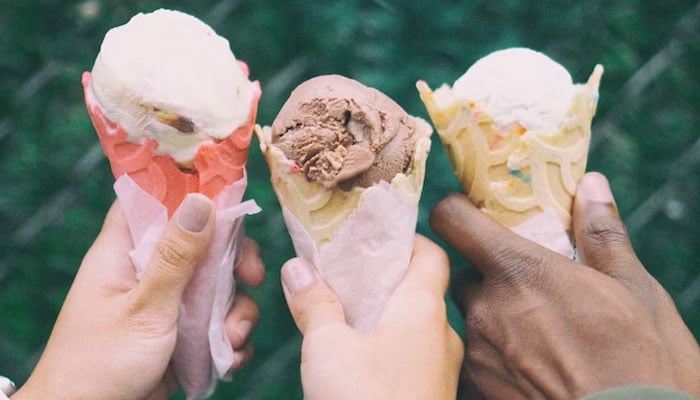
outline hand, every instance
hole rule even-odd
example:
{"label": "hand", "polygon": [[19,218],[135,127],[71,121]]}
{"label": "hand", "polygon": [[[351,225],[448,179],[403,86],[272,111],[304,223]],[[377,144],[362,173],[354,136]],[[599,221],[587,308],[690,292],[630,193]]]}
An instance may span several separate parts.
{"label": "hand", "polygon": [[[128,255],[133,246],[125,219],[116,201],[107,215],[101,232],[86,255],[65,301],[43,354],[27,383],[14,395],[12,399],[121,399],[166,398],[178,388],[172,373],[165,373],[176,342],[176,325],[182,293],[210,242],[215,222],[211,202],[203,195],[188,195],[161,236],[154,255],[141,280],[137,281],[134,267]],[[252,347],[247,343],[248,335],[258,319],[258,308],[249,297],[239,297],[234,303],[226,321],[227,331],[235,348],[242,349],[232,368],[240,368],[252,355]],[[242,262],[237,269],[241,278],[251,284],[260,284],[264,274],[255,243],[249,240],[244,247]]]}
{"label": "hand", "polygon": [[282,284],[290,310],[298,327],[303,335],[301,373],[305,399],[454,399],[463,352],[461,340],[447,322],[444,298],[449,277],[449,263],[444,251],[424,237],[417,236],[408,273],[387,302],[375,329],[367,333],[356,331],[346,324],[338,298],[311,266],[298,258],[288,261],[282,268]]}
{"label": "hand", "polygon": [[629,384],[659,385],[684,391],[700,397],[700,348],[683,322],[667,292],[648,273],[635,255],[605,178],[598,173],[588,173],[580,182],[574,204],[574,234],[583,266],[522,238],[491,220],[472,205],[464,195],[452,195],[437,205],[430,217],[433,229],[483,273],[483,283],[467,285],[464,292],[464,304],[468,342],[463,377],[467,392],[477,399],[476,392],[493,399],[519,399],[526,398],[571,399],[615,386]]}

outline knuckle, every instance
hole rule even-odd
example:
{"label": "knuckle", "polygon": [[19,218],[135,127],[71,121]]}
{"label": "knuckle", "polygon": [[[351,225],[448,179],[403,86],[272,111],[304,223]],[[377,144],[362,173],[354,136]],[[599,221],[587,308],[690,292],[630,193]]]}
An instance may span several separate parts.
{"label": "knuckle", "polygon": [[261,255],[261,249],[257,242],[248,237],[244,237],[243,252],[246,253],[250,253],[254,255],[256,257],[260,257]]}
{"label": "knuckle", "polygon": [[652,276],[646,272],[641,280],[640,286],[642,291],[643,296],[647,298],[649,303],[653,306],[661,306],[659,307],[670,306],[675,308],[675,304],[673,299],[666,289]]}
{"label": "knuckle", "polygon": [[622,331],[627,330],[638,324],[645,314],[645,310],[641,309],[638,305],[632,302],[621,302],[614,311],[608,312],[604,314],[603,318],[608,326],[616,327]]}
{"label": "knuckle", "polygon": [[260,309],[255,301],[251,297],[246,296],[246,297],[241,304],[245,305],[247,312],[245,316],[254,321],[259,320],[260,314]]}
{"label": "knuckle", "polygon": [[457,207],[460,200],[459,195],[455,194],[450,194],[435,205],[431,211],[429,218],[430,225],[434,228],[442,226],[442,221],[450,220],[454,215],[458,213]]}
{"label": "knuckle", "polygon": [[444,265],[449,268],[450,263],[449,258],[447,252],[443,248],[432,242],[430,242],[431,249],[434,256],[434,265]]}
{"label": "knuckle", "polygon": [[[313,365],[316,359],[320,360],[320,359],[326,357],[316,349],[327,348],[329,344],[337,343],[339,334],[342,329],[342,325],[336,324],[327,324],[316,327],[304,333],[304,337],[301,345],[302,365],[306,362]],[[324,359],[324,363],[329,360]]]}
{"label": "knuckle", "polygon": [[249,238],[245,237],[241,249],[236,258],[235,265],[238,265],[246,263],[252,264],[256,263],[261,260],[261,251],[259,247],[256,242]]}
{"label": "knuckle", "polygon": [[482,351],[481,347],[476,344],[474,340],[469,340],[467,344],[465,351],[465,358],[471,362],[468,364],[472,365],[476,364],[475,361],[480,359],[480,354],[481,356]]}
{"label": "knuckle", "polygon": [[492,264],[499,266],[498,275],[495,276],[502,285],[513,286],[531,283],[539,283],[543,280],[547,266],[552,264],[554,255],[550,252],[542,252],[522,251],[515,248],[508,248],[493,254]]}
{"label": "knuckle", "polygon": [[652,278],[653,281],[649,287],[651,294],[656,300],[663,304],[667,304],[672,305],[675,307],[673,298],[671,296],[668,292],[659,282]]}
{"label": "knuckle", "polygon": [[415,235],[414,248],[414,253],[419,252],[429,253],[434,264],[439,264],[450,261],[444,249],[431,240],[419,234]]}
{"label": "knuckle", "polygon": [[170,270],[169,266],[175,268],[193,264],[197,261],[197,254],[185,241],[174,238],[167,237],[160,240],[156,246],[155,250],[158,261],[165,269]]}
{"label": "knuckle", "polygon": [[585,226],[585,235],[587,240],[593,244],[609,246],[612,245],[628,245],[629,241],[627,232],[625,227],[621,220],[607,217],[591,218]]}
{"label": "knuckle", "polygon": [[502,358],[511,365],[516,366],[520,368],[524,368],[528,360],[524,353],[524,346],[523,346],[512,341],[509,341],[502,345],[501,352]]}
{"label": "knuckle", "polygon": [[472,373],[479,370],[491,362],[492,355],[490,351],[487,350],[487,346],[483,340],[470,338],[467,342],[464,357],[465,362],[464,365],[470,373]]}
{"label": "knuckle", "polygon": [[628,331],[629,329],[644,323],[648,315],[649,311],[631,292],[623,291],[616,294],[610,293],[604,295],[606,300],[610,307],[600,307],[595,315],[583,314],[578,314],[581,319],[609,327],[610,331]]}
{"label": "knuckle", "polygon": [[169,313],[157,312],[152,310],[148,300],[141,297],[135,297],[126,309],[124,315],[124,319],[120,325],[128,334],[146,339],[151,339],[160,338],[174,333],[176,329],[177,312]]}
{"label": "knuckle", "polygon": [[227,318],[236,319],[247,319],[255,324],[259,321],[260,315],[260,308],[253,298],[243,291],[237,291],[234,296],[234,300]]}
{"label": "knuckle", "polygon": [[467,306],[465,321],[465,329],[468,336],[475,336],[483,334],[487,330],[488,322],[488,313],[484,305],[477,301],[475,301]]}
{"label": "knuckle", "polygon": [[294,302],[299,315],[303,322],[307,322],[313,315],[315,313],[321,310],[335,310],[342,309],[342,306],[338,298],[327,293],[318,291],[306,291],[308,292],[303,292],[297,295]]}
{"label": "knuckle", "polygon": [[437,297],[432,293],[425,291],[418,291],[414,293],[414,302],[412,312],[417,318],[415,319],[425,321],[425,320],[434,321],[442,320],[446,319],[446,305],[443,299]]}
{"label": "knuckle", "polygon": [[139,316],[143,314],[145,310],[147,310],[149,305],[149,301],[145,297],[138,295],[132,295],[131,300],[126,308],[125,312],[126,320],[131,321],[138,320]]}

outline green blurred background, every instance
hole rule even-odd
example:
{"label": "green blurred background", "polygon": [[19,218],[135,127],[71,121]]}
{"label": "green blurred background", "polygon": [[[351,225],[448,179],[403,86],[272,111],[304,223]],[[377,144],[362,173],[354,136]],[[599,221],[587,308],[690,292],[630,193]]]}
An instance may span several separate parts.
{"label": "green blurred background", "polygon": [[[252,78],[261,81],[263,91],[258,123],[269,124],[292,89],[303,80],[322,73],[341,73],[383,91],[403,105],[409,113],[428,118],[413,84],[423,78],[433,87],[456,80],[477,58],[503,47],[526,46],[543,51],[568,68],[577,83],[585,81],[597,62],[605,65],[598,114],[595,120],[589,168],[607,174],[640,257],[652,274],[669,290],[696,337],[700,337],[700,165],[700,2],[685,0],[603,0],[540,2],[519,0],[326,1],[103,1],[0,0],[0,236],[5,238],[0,243],[0,371],[23,384],[38,359],[80,261],[99,229],[104,215],[113,200],[113,179],[83,105],[80,74],[90,69],[106,30],[126,22],[134,14],[162,7],[180,9],[200,18],[229,40],[236,56],[250,64]],[[213,398],[260,399],[301,398],[298,369],[300,338],[286,310],[279,284],[279,266],[294,254],[256,141],[252,143],[248,170],[250,181],[246,197],[255,199],[264,211],[246,219],[247,234],[260,243],[269,275],[263,287],[248,290],[262,308],[262,320],[254,338],[256,357],[231,383],[221,384]],[[433,238],[426,220],[431,207],[449,192],[460,190],[439,142],[435,136],[417,230]],[[465,262],[451,253],[455,272],[466,268]],[[449,316],[457,328],[462,324],[452,305]]]}

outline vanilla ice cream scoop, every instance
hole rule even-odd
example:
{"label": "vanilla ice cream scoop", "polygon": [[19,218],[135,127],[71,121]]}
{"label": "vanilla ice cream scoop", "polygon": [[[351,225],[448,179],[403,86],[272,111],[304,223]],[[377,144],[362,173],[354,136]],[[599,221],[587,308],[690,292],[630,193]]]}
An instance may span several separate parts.
{"label": "vanilla ice cream scoop", "polygon": [[503,129],[516,122],[528,130],[552,132],[557,130],[570,108],[575,91],[575,86],[569,73],[565,68],[542,53],[526,48],[511,48],[494,52],[481,59],[471,66],[464,75],[455,82],[452,89],[454,98],[475,102],[485,111],[492,116],[497,127]]}
{"label": "vanilla ice cream scoop", "polygon": [[234,56],[227,40],[219,36],[207,25],[193,16],[178,11],[158,10],[152,13],[135,15],[127,24],[111,29],[106,35],[93,68],[88,93],[109,120],[122,126],[127,133],[127,141],[141,144],[149,137],[157,142],[156,155],[169,155],[183,168],[190,168],[200,145],[224,139],[248,120],[255,87],[249,80]]}

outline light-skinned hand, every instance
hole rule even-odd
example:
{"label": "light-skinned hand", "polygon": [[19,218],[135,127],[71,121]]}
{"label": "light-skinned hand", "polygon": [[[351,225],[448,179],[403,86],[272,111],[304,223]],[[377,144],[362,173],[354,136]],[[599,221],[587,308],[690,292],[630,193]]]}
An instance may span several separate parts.
{"label": "light-skinned hand", "polygon": [[[133,246],[125,218],[116,201],[107,214],[102,230],[85,257],[60,312],[45,350],[27,383],[14,395],[12,399],[165,399],[177,389],[177,384],[168,366],[176,341],[176,325],[182,293],[210,242],[215,222],[211,201],[203,195],[190,194],[185,199],[160,238],[154,255],[140,282],[128,254]],[[235,349],[241,350],[231,369],[239,369],[252,355],[252,347],[247,340],[259,317],[259,310],[251,298],[241,294],[235,301],[226,320],[227,332]],[[259,285],[265,276],[257,245],[248,239],[244,246],[242,260],[237,269],[239,277],[248,284]]]}
{"label": "light-skinned hand", "polygon": [[685,325],[669,295],[647,271],[636,256],[618,212],[607,181],[600,173],[588,173],[580,182],[574,202],[573,222],[577,248],[583,263],[579,264],[520,237],[498,224],[474,207],[464,195],[452,195],[437,205],[431,216],[431,228],[483,273],[483,282],[466,285],[463,301],[466,319],[467,348],[463,374],[465,394],[474,399],[571,399],[619,385],[635,384],[665,386],[700,396],[700,350],[694,337]]}
{"label": "light-skinned hand", "polygon": [[341,306],[335,294],[310,265],[298,258],[288,261],[282,268],[282,285],[292,315],[303,336],[301,374],[305,400],[370,399],[454,399],[463,355],[463,346],[460,338],[448,324],[444,299],[449,277],[449,266],[447,257],[443,250],[422,236],[417,236],[407,274],[387,302],[380,318],[372,332],[363,333],[355,330],[346,324]]}

